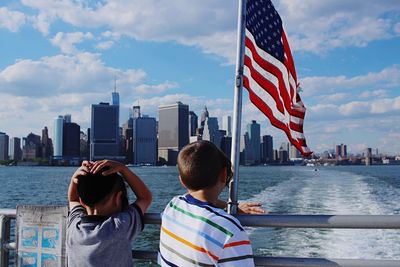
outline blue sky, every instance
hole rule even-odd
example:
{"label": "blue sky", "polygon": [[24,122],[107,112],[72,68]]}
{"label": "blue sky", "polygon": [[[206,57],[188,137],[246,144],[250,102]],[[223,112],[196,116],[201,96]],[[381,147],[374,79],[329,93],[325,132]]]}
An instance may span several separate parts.
{"label": "blue sky", "polygon": [[[158,117],[158,106],[180,101],[186,104],[200,116],[205,104],[211,116],[220,118],[224,115],[232,115],[234,66],[236,49],[237,1],[231,0],[129,0],[100,1],[80,0],[32,0],[4,1],[0,3],[0,129],[11,137],[23,137],[32,132],[40,135],[42,127],[47,126],[52,137],[54,119],[57,115],[72,114],[72,118],[84,131],[89,126],[91,104],[110,101],[116,75],[121,101],[121,123],[127,119],[129,106],[140,104],[143,114]],[[272,0],[282,18],[292,50],[300,83],[303,89],[302,98],[307,108],[304,130],[309,147],[316,152],[322,152],[342,143],[347,144],[350,153],[360,153],[367,147],[378,148],[381,153],[400,154],[400,0],[351,0]],[[248,101],[248,95],[244,91],[242,126],[256,119],[261,124],[262,134],[273,134],[276,148],[287,138],[270,125],[268,120]]]}

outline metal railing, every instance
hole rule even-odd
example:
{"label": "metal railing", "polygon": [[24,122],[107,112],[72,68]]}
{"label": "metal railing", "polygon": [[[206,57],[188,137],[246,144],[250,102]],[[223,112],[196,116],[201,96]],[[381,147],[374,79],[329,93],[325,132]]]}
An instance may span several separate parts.
{"label": "metal railing", "polygon": [[[282,215],[268,214],[266,215],[238,215],[237,217],[243,226],[258,227],[297,228],[330,228],[353,229],[400,229],[400,215]],[[257,266],[274,266],[285,267],[293,266],[298,267],[329,266],[356,267],[381,267],[400,267],[400,260],[344,259],[318,258],[279,257],[255,256],[254,261]],[[10,221],[16,217],[16,209],[0,209],[0,267],[6,267],[9,263],[9,252],[16,249],[15,243],[10,242]],[[131,255],[136,259],[157,260],[157,251],[143,251],[133,250]],[[145,218],[145,224],[161,224],[160,214],[156,213],[146,213]]]}

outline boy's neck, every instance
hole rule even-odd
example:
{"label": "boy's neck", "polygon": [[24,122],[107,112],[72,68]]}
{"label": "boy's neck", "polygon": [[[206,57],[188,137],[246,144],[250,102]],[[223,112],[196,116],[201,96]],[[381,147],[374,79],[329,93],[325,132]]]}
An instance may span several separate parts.
{"label": "boy's neck", "polygon": [[94,215],[105,216],[109,216],[109,214],[103,210],[101,209],[95,208],[97,207],[92,208],[90,207],[86,207],[87,216],[88,215]]}
{"label": "boy's neck", "polygon": [[199,190],[188,190],[188,193],[194,198],[203,202],[208,202],[216,206],[217,206],[217,203],[220,192],[216,190],[208,189],[203,189]]}

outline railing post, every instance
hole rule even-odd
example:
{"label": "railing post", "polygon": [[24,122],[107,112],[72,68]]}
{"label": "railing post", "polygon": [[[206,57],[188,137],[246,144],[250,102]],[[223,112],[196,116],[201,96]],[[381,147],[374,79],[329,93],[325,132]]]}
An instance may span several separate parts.
{"label": "railing post", "polygon": [[10,239],[10,219],[9,217],[4,215],[0,215],[0,267],[8,267],[9,263],[9,251],[6,247],[5,245]]}

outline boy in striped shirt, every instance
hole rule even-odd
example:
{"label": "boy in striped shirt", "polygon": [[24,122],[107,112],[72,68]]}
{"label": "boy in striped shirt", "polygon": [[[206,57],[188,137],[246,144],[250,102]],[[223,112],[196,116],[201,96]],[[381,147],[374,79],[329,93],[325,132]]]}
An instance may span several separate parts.
{"label": "boy in striped shirt", "polygon": [[[163,266],[254,266],[252,248],[248,236],[238,220],[221,209],[227,204],[217,198],[229,182],[232,176],[231,163],[224,153],[209,141],[197,141],[186,146],[179,152],[178,159],[179,178],[182,184],[187,190],[187,194],[174,197],[166,207],[162,215],[162,222],[160,234],[160,249],[157,262]],[[259,203],[247,203],[246,212],[251,213],[263,213]]]}

